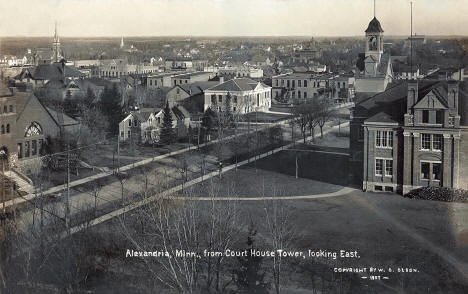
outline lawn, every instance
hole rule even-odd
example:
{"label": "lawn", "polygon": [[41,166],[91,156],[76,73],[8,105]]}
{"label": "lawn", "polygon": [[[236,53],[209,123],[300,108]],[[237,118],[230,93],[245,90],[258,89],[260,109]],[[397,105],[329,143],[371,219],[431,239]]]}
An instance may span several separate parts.
{"label": "lawn", "polygon": [[[401,267],[416,268],[418,273],[394,274],[386,274],[391,278],[383,283],[387,286],[408,293],[463,293],[468,285],[468,280],[459,271],[467,269],[468,253],[468,204],[412,200],[393,194],[366,193],[359,190],[355,190],[343,196],[308,200],[286,200],[281,202],[293,217],[291,219],[297,234],[291,246],[303,250],[310,248],[332,251],[346,250],[359,252],[361,259],[345,259],[330,261],[333,266],[374,267]],[[343,187],[302,178],[298,179],[287,175],[257,168],[251,166],[226,173],[222,180],[220,195],[227,192],[225,186],[236,190],[239,197],[282,196],[295,195],[309,195],[335,192]],[[245,219],[253,219],[259,223],[263,222],[264,215],[263,211],[264,203],[260,201],[240,202]],[[290,286],[295,287],[304,282],[304,273],[299,273],[297,268],[292,266],[288,269]],[[380,293],[388,293],[382,290],[381,283],[366,281],[362,286],[362,290],[374,289]],[[210,185],[196,186],[193,193],[200,196],[206,196]],[[441,289],[452,289],[447,292]]]}

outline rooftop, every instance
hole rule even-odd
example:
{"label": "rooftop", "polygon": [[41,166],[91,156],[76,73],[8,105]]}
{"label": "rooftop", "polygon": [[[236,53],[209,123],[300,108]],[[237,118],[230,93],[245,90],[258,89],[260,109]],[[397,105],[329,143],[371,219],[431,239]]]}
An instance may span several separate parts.
{"label": "rooftop", "polygon": [[372,33],[377,32],[381,33],[384,32],[379,21],[378,21],[376,17],[374,17],[370,22],[368,26],[368,27],[365,32],[368,33]]}
{"label": "rooftop", "polygon": [[268,86],[260,82],[247,78],[236,78],[227,81],[223,83],[208,89],[206,90],[221,91],[250,91],[254,90],[257,86],[259,84],[260,84],[264,87],[268,87]]}
{"label": "rooftop", "polygon": [[[368,117],[366,121],[371,122],[403,123],[404,116],[406,110],[408,87],[408,81],[403,81],[394,84],[390,84],[386,91],[373,95],[368,98],[363,99],[354,107],[354,115],[357,117]],[[420,80],[418,83],[418,100],[424,98],[431,90],[444,103],[446,103],[447,93],[447,81],[429,80]],[[465,101],[468,97],[466,90],[467,86],[465,83],[460,84],[459,105],[459,113],[461,117],[461,125],[468,125],[467,117],[468,111]]]}

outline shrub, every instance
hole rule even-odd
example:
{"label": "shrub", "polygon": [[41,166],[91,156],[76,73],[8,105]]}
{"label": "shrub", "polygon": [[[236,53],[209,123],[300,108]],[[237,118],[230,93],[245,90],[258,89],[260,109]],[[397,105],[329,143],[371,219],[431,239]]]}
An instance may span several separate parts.
{"label": "shrub", "polygon": [[449,202],[468,202],[468,191],[461,189],[454,189],[443,187],[422,187],[424,188],[419,188],[411,191],[404,196],[408,198],[414,199],[431,200]]}

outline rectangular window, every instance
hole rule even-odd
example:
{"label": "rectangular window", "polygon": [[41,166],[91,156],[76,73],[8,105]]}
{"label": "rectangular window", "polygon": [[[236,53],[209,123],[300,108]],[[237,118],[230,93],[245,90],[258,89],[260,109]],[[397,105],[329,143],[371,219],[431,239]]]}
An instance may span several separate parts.
{"label": "rectangular window", "polygon": [[303,95],[305,100],[307,97],[307,92],[304,92],[304,93],[305,94]]}
{"label": "rectangular window", "polygon": [[128,122],[128,126],[131,127],[132,125],[132,123],[130,119]]}
{"label": "rectangular window", "polygon": [[287,88],[290,88],[290,80],[287,80]]}
{"label": "rectangular window", "polygon": [[307,80],[304,80],[304,87],[307,87]]}
{"label": "rectangular window", "polygon": [[383,191],[383,190],[382,186],[378,185],[377,184],[374,188],[375,191]]}
{"label": "rectangular window", "polygon": [[18,143],[17,146],[17,151],[19,160],[20,159],[23,157],[23,150],[22,143]]}
{"label": "rectangular window", "polygon": [[393,146],[393,131],[376,131],[376,147],[392,148]]}
{"label": "rectangular window", "polygon": [[124,132],[122,130],[120,133],[121,138],[125,137],[124,136]]}
{"label": "rectangular window", "polygon": [[301,80],[298,80],[298,87],[302,87],[301,82]]}
{"label": "rectangular window", "polygon": [[421,179],[425,179],[427,180],[429,179],[430,167],[430,163],[428,162],[421,162]]}
{"label": "rectangular window", "polygon": [[44,141],[43,139],[39,139],[38,146],[39,153],[40,155],[44,155]]}
{"label": "rectangular window", "polygon": [[301,99],[301,91],[298,91],[298,98]]}
{"label": "rectangular window", "polygon": [[443,124],[443,112],[442,110],[438,110],[437,112],[436,110],[436,123],[439,124]]}
{"label": "rectangular window", "polygon": [[211,98],[211,102],[212,104],[216,104],[216,95],[212,95]]}
{"label": "rectangular window", "polygon": [[281,80],[281,86],[284,86],[284,80]]}
{"label": "rectangular window", "polygon": [[421,148],[424,150],[430,150],[431,146],[431,135],[429,134],[422,134],[421,137]]}
{"label": "rectangular window", "polygon": [[429,110],[423,110],[422,113],[422,123],[429,123]]}
{"label": "rectangular window", "polygon": [[233,98],[233,103],[238,103],[238,98],[239,97],[235,96]]}
{"label": "rectangular window", "polygon": [[358,132],[358,140],[363,140],[364,138],[364,129],[361,125],[361,127],[359,127]]}
{"label": "rectangular window", "polygon": [[295,80],[292,80],[292,88],[295,88]]}
{"label": "rectangular window", "polygon": [[442,177],[442,174],[441,163],[432,163],[432,179],[440,181]]}
{"label": "rectangular window", "polygon": [[218,100],[221,104],[222,100],[222,95],[218,95]]}
{"label": "rectangular window", "polygon": [[375,175],[380,176],[384,175],[383,174],[383,159],[375,159]]}
{"label": "rectangular window", "polygon": [[29,141],[26,141],[25,144],[25,152],[24,156],[27,157],[31,156],[30,155],[30,145]]}
{"label": "rectangular window", "polygon": [[438,150],[438,151],[442,150],[443,142],[443,135],[439,134],[436,134],[432,135],[432,149],[434,150]]}
{"label": "rectangular window", "polygon": [[385,192],[394,192],[394,191],[393,187],[389,186],[385,186]]}
{"label": "rectangular window", "polygon": [[275,82],[276,83],[276,87],[280,86],[279,85],[279,83],[277,79]]}
{"label": "rectangular window", "polygon": [[136,120],[134,120],[134,127],[137,127],[138,123],[138,121]]}
{"label": "rectangular window", "polygon": [[392,176],[393,174],[393,160],[385,160],[385,175],[388,176]]}
{"label": "rectangular window", "polygon": [[384,131],[382,133],[382,140],[381,144],[382,142],[381,146],[383,147],[387,147],[387,133],[388,132]]}

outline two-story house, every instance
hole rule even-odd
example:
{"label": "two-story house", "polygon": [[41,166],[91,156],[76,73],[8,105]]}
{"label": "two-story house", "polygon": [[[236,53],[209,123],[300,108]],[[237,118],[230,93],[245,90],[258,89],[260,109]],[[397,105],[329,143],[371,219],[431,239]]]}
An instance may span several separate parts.
{"label": "two-story house", "polygon": [[216,111],[225,109],[228,99],[230,99],[231,111],[239,113],[246,113],[258,111],[267,111],[271,106],[271,88],[265,84],[248,78],[235,78],[224,82],[221,80],[220,84],[205,90],[204,93],[204,110],[211,109]]}

